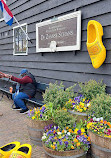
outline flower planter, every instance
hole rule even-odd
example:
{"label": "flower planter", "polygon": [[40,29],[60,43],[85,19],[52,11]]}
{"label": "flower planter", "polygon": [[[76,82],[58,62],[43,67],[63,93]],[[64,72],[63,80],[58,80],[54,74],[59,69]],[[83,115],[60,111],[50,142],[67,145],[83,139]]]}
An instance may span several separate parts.
{"label": "flower planter", "polygon": [[76,117],[77,115],[77,122],[81,121],[80,120],[81,118],[84,122],[87,118],[88,120],[88,117],[86,113],[84,113],[76,112],[72,110],[68,110],[68,112],[72,114]]}
{"label": "flower planter", "polygon": [[45,121],[41,120],[36,120],[28,119],[27,123],[28,131],[30,137],[31,143],[34,143],[32,144],[42,146],[42,142],[41,139],[44,131],[44,127],[50,125],[50,124],[54,124],[52,120]]}
{"label": "flower planter", "polygon": [[88,133],[90,137],[91,141],[91,152],[94,158],[110,158],[111,156],[111,138],[100,136],[99,135],[94,133],[90,130],[88,130]]}
{"label": "flower planter", "polygon": [[76,150],[66,151],[57,151],[47,148],[43,143],[43,147],[45,154],[46,158],[86,158],[86,151],[85,153],[83,149]]}

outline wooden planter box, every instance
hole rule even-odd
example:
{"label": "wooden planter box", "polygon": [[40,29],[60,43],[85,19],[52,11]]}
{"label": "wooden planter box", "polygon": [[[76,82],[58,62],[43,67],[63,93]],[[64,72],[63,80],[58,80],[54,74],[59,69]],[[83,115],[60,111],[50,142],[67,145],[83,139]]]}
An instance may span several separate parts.
{"label": "wooden planter box", "polygon": [[86,151],[85,153],[83,149],[76,150],[66,151],[55,151],[48,148],[43,144],[43,146],[46,158],[74,158],[72,157],[77,158],[86,158]]}
{"label": "wooden planter box", "polygon": [[111,156],[111,138],[104,137],[100,136],[99,135],[92,132],[93,131],[88,130],[88,133],[90,137],[91,141],[91,152],[94,158],[98,157],[99,158],[110,158]]}
{"label": "wooden planter box", "polygon": [[36,120],[28,119],[27,123],[28,131],[30,137],[31,143],[34,143],[32,144],[42,146],[42,140],[41,139],[44,131],[44,127],[50,125],[51,124],[55,125],[54,124],[52,120],[44,121],[40,120]]}
{"label": "wooden planter box", "polygon": [[82,119],[84,121],[88,119],[88,115],[85,113],[76,112],[72,110],[68,110],[68,112],[72,114],[76,117],[77,117],[77,122],[81,121],[79,120]]}

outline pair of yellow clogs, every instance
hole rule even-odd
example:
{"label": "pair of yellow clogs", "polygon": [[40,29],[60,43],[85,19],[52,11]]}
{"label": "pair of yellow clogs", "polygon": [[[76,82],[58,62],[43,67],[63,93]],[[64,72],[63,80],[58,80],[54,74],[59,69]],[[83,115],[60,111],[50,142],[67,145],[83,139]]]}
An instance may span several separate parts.
{"label": "pair of yellow clogs", "polygon": [[89,55],[91,59],[92,64],[95,69],[99,68],[103,63],[105,61],[106,55],[106,50],[102,42],[103,30],[102,25],[98,22],[94,20],[90,20],[88,23],[87,28],[87,43],[86,43]]}
{"label": "pair of yellow clogs", "polygon": [[0,148],[0,158],[31,158],[31,156],[32,148],[30,144],[24,144],[20,145],[20,142],[15,141],[17,142],[12,142],[1,147]]}

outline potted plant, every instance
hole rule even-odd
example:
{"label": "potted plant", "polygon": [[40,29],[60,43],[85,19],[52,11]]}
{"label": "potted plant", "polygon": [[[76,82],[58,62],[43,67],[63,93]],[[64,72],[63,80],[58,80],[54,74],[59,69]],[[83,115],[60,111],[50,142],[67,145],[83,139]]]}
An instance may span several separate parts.
{"label": "potted plant", "polygon": [[90,105],[90,100],[85,100],[87,99],[83,96],[81,95],[77,97],[76,97],[73,99],[69,99],[68,103],[67,101],[65,105],[65,107],[69,110],[67,111],[71,113],[75,116],[77,116],[77,121],[80,121],[81,118],[83,121],[88,118],[87,115],[87,113],[86,113]]}
{"label": "potted plant", "polygon": [[95,157],[99,157],[101,158],[106,157],[106,154],[108,158],[111,157],[111,123],[106,121],[105,119],[104,121],[102,117],[100,118],[93,117],[95,118],[91,118],[87,125],[88,131],[91,141],[91,145],[92,155]]}
{"label": "potted plant", "polygon": [[88,132],[90,136],[91,140],[91,147],[93,155],[102,158],[102,157],[106,157],[107,154],[109,158],[110,156],[111,158],[111,97],[107,94],[100,94],[102,95],[97,95],[95,99],[94,97],[91,102],[91,105],[88,110],[89,118],[90,119],[87,124]]}
{"label": "potted plant", "polygon": [[79,88],[80,86],[79,93],[81,93],[86,99],[91,100],[92,100],[92,98],[96,97],[97,94],[101,94],[104,93],[105,95],[106,85],[101,81],[103,80],[96,82],[98,81],[92,80],[91,79],[87,82],[83,83],[79,83]]}
{"label": "potted plant", "polygon": [[67,100],[68,101],[71,97],[71,99],[75,97],[76,95],[75,91],[74,93],[74,89],[76,85],[75,83],[74,85],[69,87],[65,89],[63,84],[61,82],[60,85],[56,82],[54,83],[50,83],[48,88],[46,90],[44,94],[43,95],[44,103],[47,104],[50,102],[52,102],[55,107],[56,110],[57,107],[55,106],[60,106],[60,108],[64,107],[64,106]]}
{"label": "potted plant", "polygon": [[[73,157],[79,157],[84,158],[86,157],[86,153],[88,149],[90,144],[90,140],[89,136],[85,133],[85,129],[79,124],[76,124],[74,121],[74,117],[71,116],[68,112],[64,110],[60,110],[55,117],[56,123],[60,126],[56,126],[49,128],[45,128],[45,134],[44,132],[42,139],[43,145],[44,151],[45,149],[46,156],[50,156],[51,158],[55,157],[59,157],[60,156],[61,158],[65,156],[68,158]],[[63,121],[63,125],[62,123]]]}
{"label": "potted plant", "polygon": [[53,104],[51,103],[47,104],[46,106],[46,104],[39,108],[39,107],[32,109],[28,112],[28,115],[27,115],[29,119],[28,118],[27,124],[28,128],[28,132],[30,137],[31,142],[36,145],[40,145],[40,146],[42,145],[41,140],[42,135],[44,131],[44,127],[49,125],[49,126],[54,124],[53,119],[52,121],[54,111],[53,106]]}

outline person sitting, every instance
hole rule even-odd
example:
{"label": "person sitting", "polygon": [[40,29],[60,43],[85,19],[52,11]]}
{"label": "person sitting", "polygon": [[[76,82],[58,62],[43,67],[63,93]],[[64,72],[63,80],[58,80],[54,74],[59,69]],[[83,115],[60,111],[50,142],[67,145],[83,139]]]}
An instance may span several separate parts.
{"label": "person sitting", "polygon": [[3,76],[10,79],[13,81],[15,81],[19,83],[19,87],[17,91],[18,92],[13,93],[12,96],[13,102],[14,100],[15,107],[12,108],[15,110],[20,110],[20,113],[24,113],[23,114],[28,112],[28,109],[25,104],[23,100],[23,99],[27,99],[32,98],[35,96],[36,92],[36,81],[34,76],[29,72],[28,71],[27,69],[22,69],[19,76],[23,77],[22,78],[18,78],[12,75],[6,74]]}

